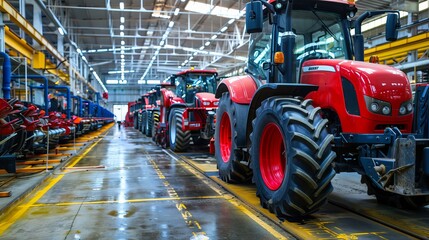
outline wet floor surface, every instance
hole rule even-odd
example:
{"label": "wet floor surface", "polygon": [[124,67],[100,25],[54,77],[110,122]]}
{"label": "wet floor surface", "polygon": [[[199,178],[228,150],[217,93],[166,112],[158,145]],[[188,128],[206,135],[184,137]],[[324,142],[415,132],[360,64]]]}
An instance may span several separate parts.
{"label": "wet floor surface", "polygon": [[266,239],[291,238],[286,232],[247,209],[227,193],[195,171],[192,171],[188,164],[171,156],[133,129],[123,128],[119,130],[113,127],[104,138],[86,152],[69,167],[54,172],[52,177],[22,204],[12,209],[11,213],[1,219],[0,239]]}

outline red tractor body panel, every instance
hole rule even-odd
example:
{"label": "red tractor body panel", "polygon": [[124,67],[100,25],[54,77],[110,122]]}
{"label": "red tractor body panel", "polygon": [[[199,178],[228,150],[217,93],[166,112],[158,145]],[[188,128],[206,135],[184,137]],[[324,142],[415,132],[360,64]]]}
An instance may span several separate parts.
{"label": "red tractor body panel", "polygon": [[[319,86],[319,90],[309,94],[306,98],[313,99],[315,105],[325,109],[330,109],[338,114],[343,132],[348,133],[382,133],[387,126],[395,126],[405,133],[411,132],[412,124],[412,113],[400,117],[399,112],[400,105],[412,99],[412,94],[411,89],[405,74],[397,69],[388,66],[347,60],[311,60],[303,63],[303,70],[301,82],[307,84],[313,84]],[[356,92],[357,100],[359,107],[359,114],[351,114],[347,112],[342,81],[349,81],[353,86]],[[364,96],[391,103],[392,110],[390,115],[383,115],[370,112],[367,107]]]}
{"label": "red tractor body panel", "polygon": [[250,76],[248,75],[244,75],[246,76],[239,76],[228,78],[223,80],[221,84],[224,84],[227,88],[231,96],[230,96],[232,101],[241,104],[250,104],[251,101],[254,94],[258,88],[257,84],[256,84],[254,79]]}

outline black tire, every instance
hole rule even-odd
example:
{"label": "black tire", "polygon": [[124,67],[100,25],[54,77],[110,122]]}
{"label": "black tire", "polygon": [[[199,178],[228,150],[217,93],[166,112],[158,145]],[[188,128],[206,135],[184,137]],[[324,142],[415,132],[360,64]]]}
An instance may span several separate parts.
{"label": "black tire", "polygon": [[138,129],[138,115],[136,114],[135,113],[133,118],[134,124],[134,129]]}
{"label": "black tire", "polygon": [[141,120],[142,118],[141,123],[141,131],[143,135],[145,135],[147,130],[147,111],[143,111],[142,113]]}
{"label": "black tire", "polygon": [[176,108],[171,111],[169,115],[169,126],[168,133],[169,143],[170,149],[176,152],[182,152],[186,151],[189,147],[191,140],[191,132],[189,131],[183,131],[182,128],[182,122],[184,109],[182,109]]}
{"label": "black tire", "polygon": [[[215,142],[215,155],[217,163],[217,167],[219,170],[219,177],[226,182],[250,182],[252,171],[247,165],[240,163],[240,161],[244,156],[238,156],[237,151],[233,151],[237,148],[238,142],[239,134],[245,135],[245,123],[241,123],[238,127],[238,121],[244,120],[237,116],[239,105],[232,101],[228,92],[225,92],[220,99],[216,112],[217,116],[216,115]],[[247,114],[247,110],[242,110],[246,114]]]}
{"label": "black tire", "polygon": [[148,126],[146,133],[147,138],[148,137],[152,137],[154,135],[152,135],[154,128],[154,122],[153,115],[153,111],[149,111],[147,116]]}
{"label": "black tire", "polygon": [[333,189],[331,181],[335,175],[332,164],[337,155],[331,149],[332,134],[328,134],[326,127],[329,120],[321,118],[319,114],[320,108],[313,108],[310,100],[303,101],[292,98],[271,97],[263,101],[261,105],[256,112],[256,118],[252,121],[253,131],[250,136],[251,144],[251,166],[253,170],[253,180],[256,184],[257,192],[262,206],[275,213],[279,219],[292,218],[301,218],[318,210],[326,201],[328,195]]}
{"label": "black tire", "polygon": [[149,125],[147,134],[145,134],[149,137],[154,137],[156,133],[159,123],[160,119],[160,115],[159,111],[154,110],[148,117],[148,121]]}

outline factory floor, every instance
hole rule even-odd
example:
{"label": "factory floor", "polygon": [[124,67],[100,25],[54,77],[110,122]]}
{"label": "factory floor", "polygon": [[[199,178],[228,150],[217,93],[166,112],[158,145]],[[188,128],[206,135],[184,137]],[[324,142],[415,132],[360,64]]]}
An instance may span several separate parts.
{"label": "factory floor", "polygon": [[114,126],[101,137],[86,148],[63,167],[52,171],[45,180],[20,202],[9,208],[7,212],[3,212],[0,221],[0,239],[211,239],[274,239],[291,238],[284,230],[248,208],[218,185],[183,161],[168,152],[153,144],[151,140],[132,128],[119,128]]}

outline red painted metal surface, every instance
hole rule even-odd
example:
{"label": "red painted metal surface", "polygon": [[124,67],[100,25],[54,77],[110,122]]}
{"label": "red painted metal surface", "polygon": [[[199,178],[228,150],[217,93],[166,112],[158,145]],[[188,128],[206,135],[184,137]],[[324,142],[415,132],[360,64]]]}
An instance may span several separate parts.
{"label": "red painted metal surface", "polygon": [[224,112],[220,120],[220,130],[219,128],[220,134],[219,133],[220,138],[219,141],[220,151],[223,162],[227,163],[229,161],[231,153],[232,139],[231,124],[230,119],[227,113],[228,112]]}
{"label": "red painted metal surface", "polygon": [[257,86],[255,82],[251,76],[247,75],[243,76],[240,76],[228,78],[223,80],[221,84],[223,84],[227,86],[232,101],[241,104],[250,104],[251,101],[253,96],[257,89]]}
{"label": "red painted metal surface", "polygon": [[[343,60],[323,60],[314,60],[306,61],[302,66],[314,69],[307,72],[302,72],[301,83],[319,85],[319,91],[310,93],[307,98],[313,99],[315,106],[335,111],[338,115],[341,122],[342,131],[348,133],[379,133],[383,132],[386,126],[399,126],[400,130],[406,133],[411,132],[412,124],[412,113],[401,117],[399,113],[400,104],[412,99],[412,94],[409,82],[404,73],[392,67],[376,64],[362,62]],[[346,109],[341,77],[345,78],[351,82],[356,92],[359,108],[360,116],[349,114]],[[372,113],[367,108],[364,97],[367,96],[390,103],[392,107],[392,112],[390,116]]]}
{"label": "red painted metal surface", "polygon": [[269,123],[264,127],[260,141],[260,153],[259,164],[262,178],[265,184],[270,190],[275,191],[279,189],[283,181],[285,174],[285,168],[287,160],[285,153],[284,155],[285,150],[284,143],[281,131],[278,125],[273,123]]}

